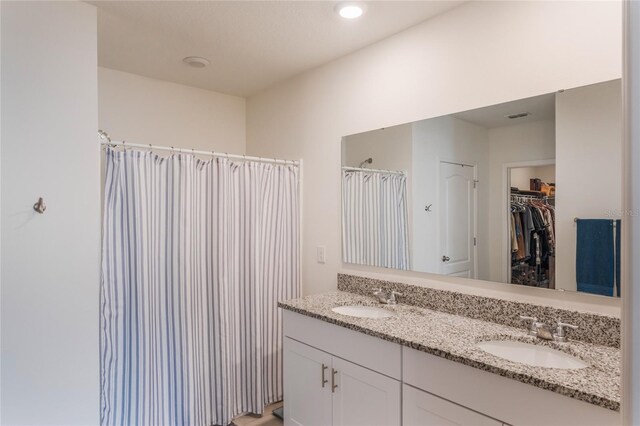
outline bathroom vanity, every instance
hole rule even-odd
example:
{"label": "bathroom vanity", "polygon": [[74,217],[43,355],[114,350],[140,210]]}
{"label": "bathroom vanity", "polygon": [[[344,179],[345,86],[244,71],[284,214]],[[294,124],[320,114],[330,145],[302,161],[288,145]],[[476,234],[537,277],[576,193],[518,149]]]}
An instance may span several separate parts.
{"label": "bathroom vanity", "polygon": [[[370,296],[340,291],[280,303],[284,311],[284,376],[286,425],[503,425],[620,425],[620,354],[616,347],[570,340],[566,343],[548,342],[528,335],[525,325],[520,328],[406,304],[383,305]],[[531,365],[532,359],[514,362],[482,350],[480,343],[501,341],[526,343],[559,354],[559,359],[574,360],[576,364],[557,365],[563,368],[548,368]],[[361,306],[354,312],[343,309],[348,315],[334,311],[336,307]],[[380,315],[379,310],[385,310],[390,315]]]}

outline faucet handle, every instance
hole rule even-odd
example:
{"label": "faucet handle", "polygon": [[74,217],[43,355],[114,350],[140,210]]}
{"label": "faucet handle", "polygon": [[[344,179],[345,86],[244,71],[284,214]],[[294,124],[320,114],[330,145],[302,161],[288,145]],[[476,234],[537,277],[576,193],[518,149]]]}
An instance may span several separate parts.
{"label": "faucet handle", "polygon": [[521,320],[530,322],[529,329],[529,333],[532,334],[537,334],[537,329],[536,325],[538,322],[538,318],[534,316],[535,317],[527,316],[522,316],[521,314],[520,318]]}
{"label": "faucet handle", "polygon": [[396,296],[403,296],[403,294],[392,290],[389,294],[389,303],[392,304],[396,304],[397,302]]}
{"label": "faucet handle", "polygon": [[561,322],[563,321],[558,320],[556,328],[556,331],[554,336],[556,340],[561,341],[566,341],[566,328],[570,328],[574,330],[579,328],[578,326],[571,324]]}

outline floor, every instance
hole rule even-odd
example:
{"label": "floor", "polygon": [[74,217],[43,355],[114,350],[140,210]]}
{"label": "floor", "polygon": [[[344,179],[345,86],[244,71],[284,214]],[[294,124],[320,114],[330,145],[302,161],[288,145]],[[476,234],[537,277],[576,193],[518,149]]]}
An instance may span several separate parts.
{"label": "floor", "polygon": [[232,425],[239,426],[282,426],[283,424],[282,420],[276,417],[272,413],[272,411],[282,406],[282,401],[277,403],[273,404],[266,407],[262,416],[258,415],[251,414],[236,418],[232,421]]}

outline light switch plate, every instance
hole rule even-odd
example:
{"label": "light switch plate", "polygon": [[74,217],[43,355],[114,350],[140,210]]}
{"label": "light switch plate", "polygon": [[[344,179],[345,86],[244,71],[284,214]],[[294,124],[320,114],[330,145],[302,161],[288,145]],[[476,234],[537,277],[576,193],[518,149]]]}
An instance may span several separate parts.
{"label": "light switch plate", "polygon": [[317,246],[317,263],[323,264],[326,262],[325,251],[325,246]]}

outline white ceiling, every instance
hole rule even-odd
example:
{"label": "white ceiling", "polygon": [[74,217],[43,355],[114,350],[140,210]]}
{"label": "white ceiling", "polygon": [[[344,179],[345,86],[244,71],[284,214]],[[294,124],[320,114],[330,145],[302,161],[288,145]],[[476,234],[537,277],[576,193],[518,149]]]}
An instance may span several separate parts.
{"label": "white ceiling", "polygon": [[[351,21],[340,18],[333,10],[337,2],[326,1],[91,1],[98,9],[99,66],[240,96],[250,96],[306,70],[316,67],[385,38],[459,5],[464,1],[366,1],[366,12],[361,18]],[[191,68],[181,61],[185,56],[201,56],[211,60],[211,65],[202,69]]]}
{"label": "white ceiling", "polygon": [[[555,93],[548,94],[527,98],[454,114],[452,116],[489,129],[492,128],[503,127],[530,122],[555,119]],[[510,119],[504,116],[523,112],[527,112],[531,115],[522,118]]]}

